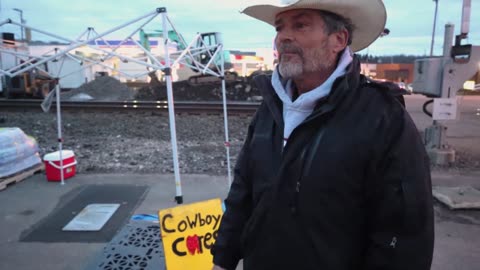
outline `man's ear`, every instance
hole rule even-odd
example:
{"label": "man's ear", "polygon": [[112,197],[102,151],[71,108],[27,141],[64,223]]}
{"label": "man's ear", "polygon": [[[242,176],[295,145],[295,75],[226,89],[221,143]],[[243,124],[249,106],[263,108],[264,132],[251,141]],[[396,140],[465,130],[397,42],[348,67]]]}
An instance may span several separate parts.
{"label": "man's ear", "polygon": [[342,29],[341,31],[335,32],[330,35],[330,41],[332,45],[331,47],[334,52],[337,53],[343,51],[347,46],[347,45],[349,38],[349,34],[347,30],[346,29]]}

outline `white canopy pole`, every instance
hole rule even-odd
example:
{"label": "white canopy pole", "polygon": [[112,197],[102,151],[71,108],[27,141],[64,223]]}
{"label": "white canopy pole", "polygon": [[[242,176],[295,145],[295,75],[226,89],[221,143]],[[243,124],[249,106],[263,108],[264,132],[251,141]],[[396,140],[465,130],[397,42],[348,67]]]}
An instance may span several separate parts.
{"label": "white canopy pole", "polygon": [[224,124],[225,144],[227,159],[228,184],[229,188],[231,186],[232,180],[231,174],[230,155],[230,145],[228,127],[228,114],[227,109],[226,88],[225,74],[224,65],[224,57],[223,46],[222,46],[218,49],[220,50],[221,62],[221,68],[220,73],[221,71],[222,87],[223,108],[224,120]]}
{"label": "white canopy pole", "polygon": [[[17,75],[29,70],[33,67],[41,65],[51,60],[56,57],[63,55],[74,49],[75,49],[84,45],[88,45],[88,43],[95,40],[103,37],[125,27],[149,16],[157,16],[155,15],[161,11],[158,8],[157,10],[146,15],[137,18],[129,22],[123,24],[105,32],[95,37],[81,42],[77,42],[72,40],[72,45],[71,45],[65,49],[60,51],[55,55],[51,57],[46,58],[30,66],[19,70],[15,72],[7,75],[13,76]],[[47,34],[54,37],[60,38],[55,35],[42,31],[42,33]],[[14,24],[22,26],[21,24],[10,22]],[[32,30],[39,31],[38,29],[34,29],[30,27]],[[28,28],[29,26],[24,25]]]}
{"label": "white canopy pole", "polygon": [[[187,53],[190,54],[191,54],[191,50],[190,49],[197,41],[200,36],[200,34],[197,34],[194,39],[190,42],[180,54],[174,62],[173,65],[177,64],[179,61],[183,60],[183,59]],[[192,58],[194,57],[192,56],[191,56]]]}
{"label": "white canopy pole", "polygon": [[22,23],[18,23],[12,20],[9,20],[8,23],[22,27],[27,28],[28,28],[32,31],[40,33],[57,39],[62,40],[66,42],[75,42],[72,40],[67,38],[54,34],[44,31]]}
{"label": "white canopy pole", "polygon": [[164,71],[166,78],[167,94],[168,104],[169,118],[171,137],[173,160],[175,180],[176,192],[175,201],[179,204],[183,204],[183,199],[179,169],[176,132],[175,117],[174,107],[173,100],[172,81],[171,74],[171,66],[170,57],[168,49],[168,35],[167,26],[166,9],[162,7],[162,27],[164,43],[165,59],[165,66]]}
{"label": "white canopy pole", "polygon": [[55,82],[56,105],[57,125],[58,146],[59,150],[60,168],[61,181],[61,185],[65,185],[64,178],[64,172],[63,151],[63,141],[62,126],[61,107],[60,86],[59,76],[62,69],[65,61],[65,57],[63,57],[62,60],[61,65],[57,73],[58,73]]}
{"label": "white canopy pole", "polygon": [[56,105],[57,125],[58,145],[59,151],[60,167],[61,181],[61,185],[64,185],[64,176],[62,151],[63,147],[62,126],[61,112],[60,97],[60,89],[59,82],[57,79],[55,88],[56,94]]}
{"label": "white canopy pole", "polygon": [[[216,65],[214,62],[215,58],[216,57],[218,53],[222,51],[220,48],[216,48],[215,53],[212,55],[208,49],[207,51],[208,53],[210,58],[209,62],[205,65],[205,67],[202,72],[204,75],[211,64],[212,63],[214,63]],[[218,70],[218,66],[216,66],[217,68]]]}

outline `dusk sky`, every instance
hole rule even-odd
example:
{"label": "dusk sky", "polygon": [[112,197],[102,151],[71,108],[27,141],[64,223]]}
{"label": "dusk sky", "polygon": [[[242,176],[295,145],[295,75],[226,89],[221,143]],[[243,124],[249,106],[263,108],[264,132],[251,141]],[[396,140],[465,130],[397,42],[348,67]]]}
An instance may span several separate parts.
{"label": "dusk sky", "polygon": [[[2,21],[9,18],[19,23],[20,13],[12,8],[23,10],[23,17],[29,26],[73,39],[78,37],[88,27],[94,27],[97,32],[101,33],[143,15],[153,11],[158,7],[166,7],[168,14],[176,28],[189,42],[195,33],[215,31],[223,34],[225,49],[240,49],[247,50],[253,48],[271,47],[275,33],[272,27],[238,12],[249,3],[260,1],[194,0],[139,0],[133,1],[115,0],[85,0],[69,1],[47,0],[0,0],[0,17]],[[379,39],[368,48],[360,52],[375,55],[404,54],[428,55],[430,51],[435,4],[433,0],[384,0],[388,15],[386,27],[390,29],[390,35]],[[449,22],[455,24],[455,35],[459,34],[462,10],[462,0],[438,0],[438,13],[434,51],[435,56],[441,54],[443,45],[444,25]],[[480,45],[480,0],[472,0],[469,38],[466,42],[476,45]],[[1,32],[14,32],[18,38],[21,32],[18,26],[6,25],[1,28]],[[161,28],[161,19],[160,16],[145,28],[150,31]],[[33,40],[46,39],[45,37],[34,32]],[[126,36],[112,36],[112,38],[122,38]]]}

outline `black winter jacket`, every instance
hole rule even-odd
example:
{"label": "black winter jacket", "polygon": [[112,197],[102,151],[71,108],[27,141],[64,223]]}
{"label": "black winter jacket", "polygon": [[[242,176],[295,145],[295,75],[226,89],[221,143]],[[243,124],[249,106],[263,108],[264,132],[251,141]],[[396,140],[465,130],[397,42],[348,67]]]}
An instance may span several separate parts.
{"label": "black winter jacket", "polygon": [[416,128],[409,115],[388,89],[376,83],[367,81],[359,72],[359,63],[356,56],[346,75],[335,80],[330,95],[319,102],[311,115],[292,132],[287,144],[283,149],[283,133],[282,104],[271,86],[270,77],[258,76],[254,81],[263,92],[264,100],[249,127],[247,138],[237,161],[234,180],[225,203],[226,207],[214,248],[214,263],[228,269],[234,269],[240,259],[244,257],[244,270],[290,269],[347,270],[423,270],[430,269],[433,250],[433,213],[429,161]]}

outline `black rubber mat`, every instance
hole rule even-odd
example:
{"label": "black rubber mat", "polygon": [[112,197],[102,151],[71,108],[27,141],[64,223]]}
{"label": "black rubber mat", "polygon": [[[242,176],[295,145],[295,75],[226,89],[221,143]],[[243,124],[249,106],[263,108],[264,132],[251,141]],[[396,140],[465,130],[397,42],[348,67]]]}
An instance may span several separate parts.
{"label": "black rubber mat", "polygon": [[[88,185],[73,190],[64,196],[57,207],[45,218],[36,224],[30,229],[23,232],[20,241],[25,242],[109,242],[121,227],[130,219],[135,209],[144,198],[148,189],[148,186],[126,185]],[[100,231],[79,232],[65,231],[61,229],[69,222],[86,206],[93,203],[117,203],[121,205],[118,209]]]}
{"label": "black rubber mat", "polygon": [[147,221],[129,221],[103,249],[102,253],[98,254],[84,270],[123,270],[127,269],[136,270],[166,270],[164,253],[160,233],[159,225],[153,222]]}

